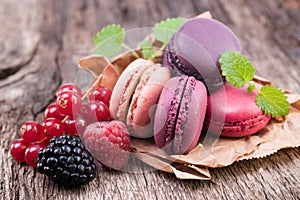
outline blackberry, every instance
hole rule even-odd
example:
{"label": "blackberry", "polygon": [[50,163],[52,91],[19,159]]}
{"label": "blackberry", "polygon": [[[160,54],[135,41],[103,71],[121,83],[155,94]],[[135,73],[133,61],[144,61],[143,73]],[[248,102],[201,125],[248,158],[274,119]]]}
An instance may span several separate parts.
{"label": "blackberry", "polygon": [[79,186],[87,183],[95,178],[96,172],[96,166],[93,158],[90,152],[87,150],[78,136],[72,136],[65,134],[59,137],[55,137],[51,139],[49,145],[40,151],[38,155],[38,161],[37,168],[39,172],[46,175],[51,178],[54,182],[68,187]]}

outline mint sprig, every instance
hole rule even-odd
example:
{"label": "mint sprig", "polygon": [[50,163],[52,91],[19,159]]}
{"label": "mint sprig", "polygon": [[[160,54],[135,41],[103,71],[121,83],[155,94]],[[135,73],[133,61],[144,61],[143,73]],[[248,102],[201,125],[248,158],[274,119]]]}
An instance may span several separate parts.
{"label": "mint sprig", "polygon": [[268,85],[263,86],[260,90],[256,88],[252,80],[254,76],[255,72],[254,66],[251,63],[246,56],[242,55],[238,52],[232,51],[227,51],[221,54],[219,61],[223,76],[225,76],[227,82],[232,85],[239,88],[243,87],[248,83],[248,93],[250,93],[254,90],[258,90],[258,94],[256,97],[256,103],[261,110],[266,114],[270,114],[274,117],[275,116],[284,116],[288,115],[289,111],[289,104],[287,100],[287,96],[285,95],[283,91],[275,87]]}
{"label": "mint sprig", "polygon": [[[93,51],[94,53],[110,57],[116,56],[121,49],[123,47],[127,49],[135,56],[139,59],[139,55],[132,49],[124,43],[125,35],[125,29],[120,26],[121,25],[111,24],[101,29],[94,37],[94,41],[95,47]],[[157,40],[161,41],[163,44],[161,48],[158,51],[154,52],[153,47],[151,41],[147,40],[144,40],[138,44],[141,48],[144,58],[149,59],[153,59],[161,53],[165,46],[168,42],[174,32],[177,31],[180,26],[188,19],[179,17],[177,18],[169,18],[160,22],[155,24],[153,30],[153,34]]]}

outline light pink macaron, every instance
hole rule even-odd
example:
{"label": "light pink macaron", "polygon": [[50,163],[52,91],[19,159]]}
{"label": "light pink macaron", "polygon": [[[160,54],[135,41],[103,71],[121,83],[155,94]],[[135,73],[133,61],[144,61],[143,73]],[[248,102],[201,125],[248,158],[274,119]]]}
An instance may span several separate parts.
{"label": "light pink macaron", "polygon": [[159,64],[155,64],[151,61],[142,59],[137,59],[130,64],[121,75],[114,88],[110,102],[110,111],[113,118],[125,122],[132,136],[141,138],[145,138],[153,136],[153,127],[154,115],[157,103],[165,83],[171,78],[171,74],[168,68],[163,67]]}

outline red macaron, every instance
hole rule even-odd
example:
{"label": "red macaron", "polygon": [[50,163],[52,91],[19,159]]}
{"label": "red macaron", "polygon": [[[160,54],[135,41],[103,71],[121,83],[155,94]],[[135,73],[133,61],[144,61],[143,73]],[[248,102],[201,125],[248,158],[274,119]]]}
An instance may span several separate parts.
{"label": "red macaron", "polygon": [[[256,133],[262,129],[267,125],[272,116],[264,114],[262,110],[257,106],[255,98],[257,94],[257,90],[249,94],[247,90],[247,85],[242,88],[237,88],[226,83],[223,90],[219,90],[214,93],[209,97],[208,104],[207,114],[206,119],[206,127],[212,132],[220,135],[226,137],[242,137],[250,135]],[[262,85],[256,84],[257,89]]]}

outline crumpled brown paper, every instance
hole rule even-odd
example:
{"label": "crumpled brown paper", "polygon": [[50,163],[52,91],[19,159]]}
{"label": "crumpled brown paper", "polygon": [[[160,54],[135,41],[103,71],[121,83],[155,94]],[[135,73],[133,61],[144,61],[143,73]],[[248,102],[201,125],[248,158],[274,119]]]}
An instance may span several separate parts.
{"label": "crumpled brown paper", "polygon": [[[192,151],[185,155],[168,155],[161,149],[155,146],[154,142],[149,139],[143,139],[131,138],[131,144],[132,154],[143,162],[159,170],[175,174],[178,179],[189,179],[210,180],[210,175],[209,168],[214,168],[227,166],[237,161],[256,158],[262,158],[277,152],[279,150],[285,148],[300,147],[300,94],[294,94],[289,91],[285,91],[290,105],[290,113],[287,117],[272,118],[270,122],[264,129],[253,135],[241,138],[217,138],[213,136],[208,137],[205,144],[196,146]],[[129,63],[136,59],[132,53],[128,52],[117,57],[110,62],[103,56],[93,55],[82,59],[78,62],[78,66],[86,69],[92,72],[97,78],[95,81],[97,85],[102,85],[112,90],[119,76]],[[264,85],[273,83],[261,77],[255,76],[254,81]],[[204,17],[211,17],[210,13],[205,12]],[[135,51],[141,56],[141,52],[139,49]]]}

